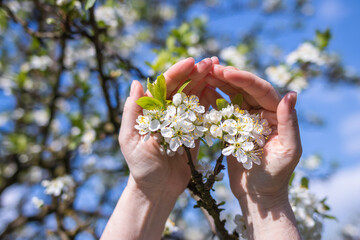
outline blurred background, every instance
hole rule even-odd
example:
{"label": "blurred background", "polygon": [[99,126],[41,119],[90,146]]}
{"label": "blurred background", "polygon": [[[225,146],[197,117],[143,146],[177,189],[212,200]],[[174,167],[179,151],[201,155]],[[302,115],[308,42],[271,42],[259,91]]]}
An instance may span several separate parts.
{"label": "blurred background", "polygon": [[[144,84],[148,76],[152,79],[179,60],[191,56],[198,61],[206,57],[218,56],[222,63],[252,72],[271,82],[283,94],[290,90],[299,92],[297,106],[304,152],[290,190],[290,199],[304,239],[360,239],[360,97],[359,78],[360,60],[359,1],[321,0],[253,0],[235,1],[206,0],[146,1],[82,0],[0,0],[0,239],[98,239],[125,185],[129,172],[117,142],[123,107],[132,79],[138,79]],[[212,234],[201,210],[193,208],[195,202],[186,191],[179,199],[167,225],[164,239],[209,239]],[[234,214],[242,212],[230,193],[226,173],[224,180],[217,183],[214,195],[218,201],[225,201],[223,216],[229,230],[235,229]],[[203,164],[212,164],[218,152],[202,147],[200,157]]]}

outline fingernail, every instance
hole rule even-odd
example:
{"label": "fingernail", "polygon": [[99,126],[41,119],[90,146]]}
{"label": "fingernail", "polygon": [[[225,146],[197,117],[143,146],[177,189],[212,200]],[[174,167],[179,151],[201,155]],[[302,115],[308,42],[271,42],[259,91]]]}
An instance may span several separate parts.
{"label": "fingernail", "polygon": [[131,85],[130,92],[130,96],[132,96],[134,92],[136,83],[134,82],[139,82],[137,80],[133,80]]}
{"label": "fingernail", "polygon": [[211,59],[214,63],[217,59],[218,60],[219,59],[215,56],[212,56]]}
{"label": "fingernail", "polygon": [[206,65],[210,62],[211,62],[211,59],[210,58],[206,58],[204,59],[198,63],[200,67],[201,66]]}
{"label": "fingernail", "polygon": [[287,93],[285,97],[285,101],[288,105],[290,109],[290,110],[294,110],[295,108],[295,107],[297,100],[297,93],[293,91],[292,91],[288,93]]}

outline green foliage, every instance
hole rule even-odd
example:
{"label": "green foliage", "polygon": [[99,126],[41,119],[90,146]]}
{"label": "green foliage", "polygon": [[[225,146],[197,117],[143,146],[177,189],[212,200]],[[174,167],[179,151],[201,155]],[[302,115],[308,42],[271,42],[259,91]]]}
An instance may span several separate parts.
{"label": "green foliage", "polygon": [[97,0],[87,0],[85,6],[85,10],[87,10],[94,6],[94,5],[96,1]]}
{"label": "green foliage", "polygon": [[306,177],[302,177],[301,180],[301,186],[307,189],[309,189],[309,179]]}
{"label": "green foliage", "polygon": [[225,99],[221,98],[217,99],[216,98],[216,102],[217,110],[219,110],[220,112],[221,109],[226,108],[229,104]]}
{"label": "green foliage", "polygon": [[327,47],[332,36],[330,29],[327,29],[323,32],[316,30],[315,44],[322,50],[326,48]]}
{"label": "green foliage", "polygon": [[149,110],[159,109],[163,108],[164,104],[157,99],[149,97],[141,97],[135,102],[144,109]]}
{"label": "green foliage", "polygon": [[237,105],[240,107],[242,106],[243,100],[243,95],[239,93],[239,94],[236,95],[231,101],[232,104]]}
{"label": "green foliage", "polygon": [[177,93],[182,93],[182,92],[191,81],[191,79],[188,79],[188,80],[183,83],[185,84],[181,84],[183,85],[178,89]]}
{"label": "green foliage", "polygon": [[291,186],[292,186],[293,181],[295,177],[295,172],[293,172],[290,178],[288,185]]}

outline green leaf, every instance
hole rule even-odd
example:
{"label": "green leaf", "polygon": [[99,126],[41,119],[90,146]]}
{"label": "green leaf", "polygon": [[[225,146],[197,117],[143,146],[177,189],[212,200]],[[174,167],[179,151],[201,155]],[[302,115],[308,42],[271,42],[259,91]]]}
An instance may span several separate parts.
{"label": "green leaf", "polygon": [[151,79],[147,78],[147,88],[152,95],[153,97],[155,92],[154,84],[150,82],[150,80]]}
{"label": "green leaf", "polygon": [[242,94],[238,94],[232,99],[231,103],[232,101],[232,104],[237,105],[241,108],[243,101],[243,96]]}
{"label": "green leaf", "polygon": [[289,182],[289,186],[292,186],[292,182],[293,182],[295,176],[295,172],[293,172],[290,178]]}
{"label": "green leaf", "polygon": [[87,10],[91,8],[92,6],[93,8],[94,3],[95,5],[96,0],[87,0],[85,6],[85,10]]}
{"label": "green leaf", "polygon": [[188,79],[188,80],[183,83],[185,84],[181,84],[183,85],[178,89],[177,93],[182,93],[182,92],[191,81],[191,79]]}
{"label": "green leaf", "polygon": [[336,220],[338,219],[334,216],[325,214],[322,214],[323,217],[329,219]]}
{"label": "green leaf", "polygon": [[135,102],[144,109],[149,110],[159,109],[163,107],[163,103],[158,100],[154,98],[148,97],[141,97]]}
{"label": "green leaf", "polygon": [[225,99],[221,98],[220,98],[216,100],[217,109],[218,111],[222,109],[227,107],[229,104]]}
{"label": "green leaf", "polygon": [[315,41],[317,46],[322,50],[327,47],[332,36],[330,30],[328,29],[323,32],[316,30],[316,34]]}
{"label": "green leaf", "polygon": [[162,102],[164,106],[166,103],[166,83],[165,78],[163,74],[162,73],[159,77],[158,75],[154,88],[154,92],[153,97],[160,101],[161,102]]}
{"label": "green leaf", "polygon": [[301,186],[307,189],[309,188],[309,179],[307,177],[303,177],[301,180]]}

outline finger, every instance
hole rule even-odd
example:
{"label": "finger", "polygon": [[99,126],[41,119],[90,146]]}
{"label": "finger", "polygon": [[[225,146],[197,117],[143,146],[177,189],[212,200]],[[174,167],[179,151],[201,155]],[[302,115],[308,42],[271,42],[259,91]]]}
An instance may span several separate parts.
{"label": "finger", "polygon": [[278,129],[278,134],[280,143],[285,147],[289,149],[289,148],[301,153],[301,145],[299,129],[296,111],[295,107],[297,96],[296,92],[291,92],[286,94],[279,104],[277,109]]}
{"label": "finger", "polygon": [[[203,82],[204,77],[212,70],[213,64],[212,60],[210,58],[206,58],[196,64],[193,70],[190,75],[181,81],[178,87],[180,87],[183,83],[189,79],[191,79],[190,83],[189,83],[183,91],[185,93],[189,95],[197,86]],[[172,93],[174,94],[177,89]]]}
{"label": "finger", "polygon": [[235,87],[231,86],[227,83],[226,82],[214,77],[213,75],[209,74],[205,77],[205,79],[206,83],[215,88],[219,88],[219,89],[230,97],[230,99],[233,99],[236,95],[240,93],[244,95],[244,100],[242,106],[239,106],[243,109],[250,109],[251,107],[248,103],[248,97],[246,93],[244,93],[242,89]]}
{"label": "finger", "polygon": [[241,174],[244,170],[244,169],[241,163],[238,162],[236,158],[230,155],[226,157],[228,168],[227,166],[230,180],[230,184],[233,183],[234,183],[238,184],[237,179],[231,179],[232,177],[236,177],[241,175]]}
{"label": "finger", "polygon": [[140,97],[144,96],[144,91],[142,86],[139,81],[134,80],[131,85],[130,95],[127,99],[125,103],[123,112],[121,125],[119,137],[119,141],[123,140],[121,139],[126,139],[133,135],[140,136],[137,132],[137,130],[133,127],[135,126],[137,117],[142,114],[142,109],[136,102]]}
{"label": "finger", "polygon": [[222,79],[231,84],[232,86],[240,88],[251,96],[255,99],[257,103],[267,110],[275,112],[279,102],[280,102],[280,97],[276,90],[272,87],[270,83],[264,80],[249,72],[227,68],[223,66],[219,65],[214,65],[213,73],[215,77]]}
{"label": "finger", "polygon": [[274,112],[272,112],[262,109],[258,110],[251,110],[250,113],[252,114],[256,113],[260,114],[260,117],[265,119],[270,123],[268,124],[273,125],[277,126],[278,124],[277,118],[277,114]]}
{"label": "finger", "polygon": [[211,87],[206,87],[203,91],[200,96],[200,104],[204,106],[207,111],[211,104],[215,109],[216,107],[216,99],[221,98],[223,97],[213,88]]}
{"label": "finger", "polygon": [[164,74],[166,80],[167,90],[167,98],[171,96],[172,92],[174,92],[174,90],[178,88],[182,81],[193,71],[195,64],[195,60],[192,58],[187,58],[177,63],[168,69]]}
{"label": "finger", "polygon": [[214,65],[215,64],[219,64],[219,60],[216,56],[212,56],[214,57],[211,57],[211,59]]}

